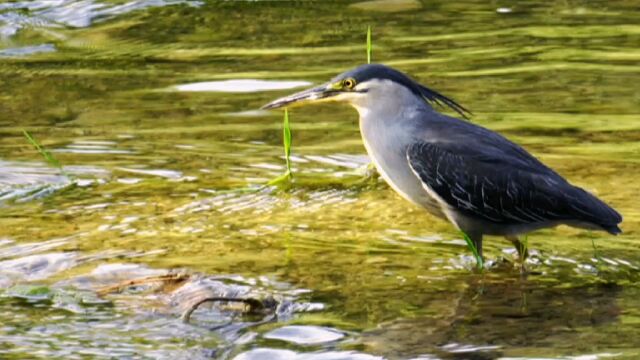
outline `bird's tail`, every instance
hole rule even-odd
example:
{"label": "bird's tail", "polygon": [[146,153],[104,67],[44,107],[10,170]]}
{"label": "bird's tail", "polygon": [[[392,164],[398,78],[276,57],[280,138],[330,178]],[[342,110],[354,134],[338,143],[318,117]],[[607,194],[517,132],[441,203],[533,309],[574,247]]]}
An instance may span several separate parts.
{"label": "bird's tail", "polygon": [[622,231],[617,225],[622,222],[623,218],[617,211],[595,196],[588,192],[578,187],[574,187],[575,191],[572,197],[574,197],[579,201],[575,201],[571,206],[579,219],[593,224],[614,235],[622,233]]}

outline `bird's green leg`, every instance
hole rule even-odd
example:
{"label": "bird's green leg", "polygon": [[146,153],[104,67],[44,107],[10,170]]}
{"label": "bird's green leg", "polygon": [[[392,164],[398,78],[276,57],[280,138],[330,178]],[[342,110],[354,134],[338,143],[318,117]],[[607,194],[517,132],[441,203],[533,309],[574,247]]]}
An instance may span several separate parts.
{"label": "bird's green leg", "polygon": [[528,245],[526,241],[524,242],[520,241],[517,235],[509,235],[505,237],[513,244],[516,249],[518,253],[521,267],[521,273],[526,273],[525,262],[529,254],[528,251]]}
{"label": "bird's green leg", "polygon": [[481,235],[477,235],[472,237],[473,242],[476,247],[479,257],[484,261],[482,244],[483,238],[483,236]]}

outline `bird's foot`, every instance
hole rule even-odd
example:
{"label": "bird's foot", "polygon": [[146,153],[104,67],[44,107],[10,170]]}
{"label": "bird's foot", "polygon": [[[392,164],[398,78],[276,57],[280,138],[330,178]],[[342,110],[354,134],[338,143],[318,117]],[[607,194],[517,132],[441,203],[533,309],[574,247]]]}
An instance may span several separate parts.
{"label": "bird's foot", "polygon": [[519,269],[521,277],[525,277],[530,274],[529,273],[526,267],[526,260],[522,259],[520,261],[520,269]]}
{"label": "bird's foot", "polygon": [[493,270],[500,271],[509,272],[513,271],[514,266],[514,262],[510,259],[501,255],[494,260],[487,261],[487,267]]}
{"label": "bird's foot", "polygon": [[531,273],[527,267],[526,260],[522,260],[520,257],[500,256],[495,260],[488,262],[488,267],[495,270],[499,271],[503,271],[509,273],[513,273],[514,270],[517,270],[522,277],[525,277]]}

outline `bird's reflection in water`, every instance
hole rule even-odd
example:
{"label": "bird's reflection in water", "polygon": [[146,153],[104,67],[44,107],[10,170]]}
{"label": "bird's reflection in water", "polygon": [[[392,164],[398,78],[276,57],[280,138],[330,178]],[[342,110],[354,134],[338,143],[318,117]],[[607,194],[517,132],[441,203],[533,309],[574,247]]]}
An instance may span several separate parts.
{"label": "bird's reflection in water", "polygon": [[[551,283],[534,278],[489,279],[480,275],[480,277],[469,280],[467,289],[457,294],[447,293],[439,297],[425,299],[424,305],[433,315],[395,320],[381,325],[377,329],[363,333],[363,340],[368,350],[392,358],[409,358],[429,354],[429,358],[456,359],[494,359],[506,356],[523,356],[517,351],[545,347],[552,344],[567,344],[567,351],[573,354],[581,348],[588,353],[590,349],[589,337],[597,337],[599,349],[603,346],[602,334],[598,334],[598,330],[617,321],[621,312],[615,299],[620,296],[621,286],[605,284],[590,284],[573,287],[566,287],[556,282]],[[503,349],[510,349],[506,354]],[[585,329],[593,330],[585,333]]]}

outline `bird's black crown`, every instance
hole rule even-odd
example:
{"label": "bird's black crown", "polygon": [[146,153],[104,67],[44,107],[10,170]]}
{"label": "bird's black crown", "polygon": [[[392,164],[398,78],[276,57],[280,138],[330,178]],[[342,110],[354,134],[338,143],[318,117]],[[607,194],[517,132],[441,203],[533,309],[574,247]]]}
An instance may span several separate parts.
{"label": "bird's black crown", "polygon": [[467,109],[453,100],[415,81],[403,73],[390,67],[380,64],[366,64],[343,73],[332,79],[332,83],[341,81],[345,79],[353,78],[358,83],[362,83],[372,79],[389,80],[402,85],[409,89],[418,96],[422,97],[431,104],[437,104],[441,106],[445,106],[450,108],[466,118],[470,113]]}

